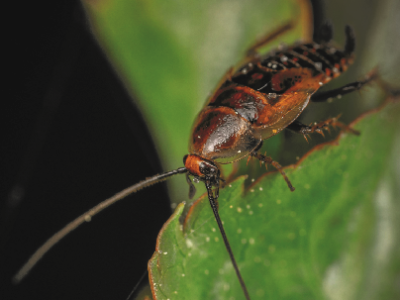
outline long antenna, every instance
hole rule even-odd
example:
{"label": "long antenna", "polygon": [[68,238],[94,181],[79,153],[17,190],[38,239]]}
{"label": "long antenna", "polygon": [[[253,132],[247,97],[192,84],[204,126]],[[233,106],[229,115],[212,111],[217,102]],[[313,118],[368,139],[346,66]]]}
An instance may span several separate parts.
{"label": "long antenna", "polygon": [[151,177],[127,188],[100,203],[68,224],[50,238],[39,248],[36,251],[22,267],[13,278],[13,282],[17,284],[22,280],[37,263],[54,245],[72,231],[84,223],[91,221],[92,217],[111,205],[131,194],[157,183],[161,182],[174,175],[188,172],[185,167],[181,167],[181,168]]}

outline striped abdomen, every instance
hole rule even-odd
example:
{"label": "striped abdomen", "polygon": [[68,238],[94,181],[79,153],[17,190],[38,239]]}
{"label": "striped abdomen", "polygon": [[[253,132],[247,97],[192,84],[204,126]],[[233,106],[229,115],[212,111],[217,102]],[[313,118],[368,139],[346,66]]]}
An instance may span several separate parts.
{"label": "striped abdomen", "polygon": [[346,71],[349,64],[353,63],[353,56],[351,52],[341,51],[331,46],[319,44],[315,43],[302,44],[280,51],[276,51],[258,59],[254,60],[243,66],[232,76],[232,81],[241,85],[247,86],[263,93],[275,93],[282,94],[293,84],[289,80],[277,82],[281,85],[274,84],[274,76],[282,71],[287,72],[291,70],[303,68],[309,69],[313,77],[318,77],[318,75],[323,75],[325,84],[332,78],[339,76],[342,72]]}

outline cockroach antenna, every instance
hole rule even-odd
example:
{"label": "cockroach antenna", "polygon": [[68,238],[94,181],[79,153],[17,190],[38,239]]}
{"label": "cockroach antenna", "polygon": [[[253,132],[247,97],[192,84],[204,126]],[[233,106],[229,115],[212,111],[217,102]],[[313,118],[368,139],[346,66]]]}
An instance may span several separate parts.
{"label": "cockroach antenna", "polygon": [[[185,167],[184,167],[151,177],[127,188],[100,203],[68,224],[50,238],[39,248],[36,251],[22,267],[13,278],[13,282],[17,284],[23,280],[30,271],[49,250],[57,243],[68,234],[84,223],[91,221],[92,217],[111,205],[133,193],[150,186],[166,180],[174,175],[186,173],[186,179],[189,186],[189,199],[193,198],[196,190],[189,177],[190,171]],[[251,300],[240,272],[224,229],[218,211],[218,204],[217,200],[219,192],[219,170],[212,167],[209,175],[207,172],[207,168],[203,166],[204,162],[201,162],[201,167],[206,169],[202,171],[208,174],[203,178],[193,175],[197,179],[205,182],[208,194],[209,201],[229,255],[239,281],[247,300]],[[212,186],[216,186],[216,196],[213,195]],[[184,156],[185,163],[188,156]]]}
{"label": "cockroach antenna", "polygon": [[[103,201],[88,211],[78,217],[56,233],[45,242],[42,246],[38,248],[25,264],[20,269],[13,278],[13,282],[16,284],[20,283],[45,254],[56,244],[68,234],[84,223],[91,221],[92,217],[99,213],[106,208],[129,195],[149,186],[162,182],[175,175],[180,174],[187,173],[187,170],[184,166],[175,170],[156,175],[131,186],[123,190],[111,197]],[[192,194],[192,187],[191,192]]]}

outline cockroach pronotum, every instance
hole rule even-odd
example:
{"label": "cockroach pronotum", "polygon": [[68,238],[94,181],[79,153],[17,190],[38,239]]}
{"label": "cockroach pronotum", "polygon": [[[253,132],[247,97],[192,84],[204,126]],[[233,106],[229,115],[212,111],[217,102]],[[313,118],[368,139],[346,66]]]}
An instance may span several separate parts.
{"label": "cockroach pronotum", "polygon": [[362,81],[357,81],[331,91],[317,92],[319,88],[345,71],[352,62],[355,43],[353,31],[348,25],[345,29],[346,39],[344,50],[339,50],[329,43],[332,37],[332,27],[326,23],[321,29],[317,39],[311,43],[300,43],[290,47],[277,49],[267,54],[259,55],[257,50],[293,27],[291,22],[277,29],[249,48],[243,62],[237,67],[228,71],[195,120],[189,142],[189,154],[183,158],[184,166],[162,174],[153,176],[130,187],[105,200],[64,227],[39,248],[15,276],[14,280],[19,283],[51,247],[73,230],[107,207],[129,195],[151,185],[161,182],[176,174],[185,174],[189,187],[189,198],[194,197],[195,189],[190,176],[198,182],[204,182],[211,207],[227,250],[246,299],[251,299],[241,275],[218,212],[218,203],[219,189],[223,180],[220,174],[220,164],[228,164],[247,157],[253,157],[264,163],[273,165],[282,175],[290,190],[295,190],[279,163],[257,151],[262,147],[263,141],[286,129],[305,135],[315,132],[322,134],[330,126],[339,126],[356,134],[358,133],[332,118],[312,126],[304,125],[297,120],[310,101],[323,102],[331,98],[346,94],[359,89],[374,78],[370,76]]}

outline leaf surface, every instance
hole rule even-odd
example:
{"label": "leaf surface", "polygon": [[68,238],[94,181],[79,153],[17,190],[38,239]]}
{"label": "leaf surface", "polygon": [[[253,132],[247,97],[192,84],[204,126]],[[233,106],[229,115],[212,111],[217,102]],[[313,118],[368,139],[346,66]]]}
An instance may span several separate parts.
{"label": "leaf surface", "polygon": [[[392,268],[390,261],[396,257],[395,246],[398,241],[399,220],[394,217],[399,207],[398,189],[399,175],[393,167],[400,162],[398,157],[400,142],[400,104],[389,105],[378,113],[368,115],[356,124],[355,128],[362,131],[362,136],[343,134],[335,141],[319,146],[293,167],[286,170],[297,189],[292,194],[278,173],[264,175],[245,191],[243,185],[244,177],[238,179],[220,192],[220,214],[240,269],[247,285],[252,299],[358,299],[369,286],[372,279],[377,280]],[[243,295],[206,197],[202,197],[193,206],[186,219],[183,228],[179,221],[184,205],[179,206],[167,225],[162,230],[158,239],[157,250],[149,264],[152,286],[158,299],[244,299]],[[388,241],[383,242],[384,235],[392,235]],[[374,294],[382,287],[375,284]],[[386,128],[378,132],[374,128]]]}

